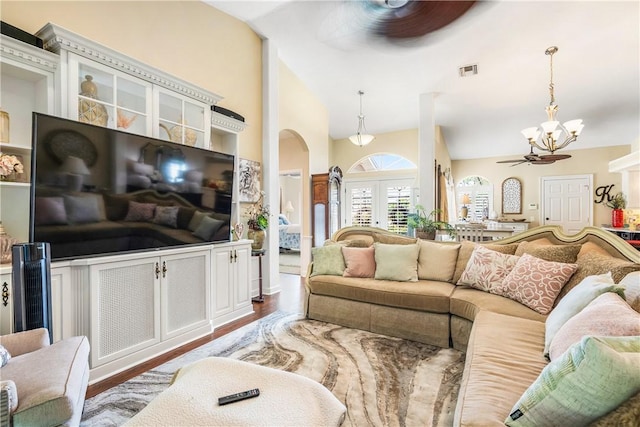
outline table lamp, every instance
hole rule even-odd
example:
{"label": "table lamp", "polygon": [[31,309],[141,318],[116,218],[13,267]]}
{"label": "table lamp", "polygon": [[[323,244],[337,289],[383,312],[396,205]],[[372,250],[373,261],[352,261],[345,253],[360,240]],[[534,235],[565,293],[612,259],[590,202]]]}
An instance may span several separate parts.
{"label": "table lamp", "polygon": [[468,194],[464,194],[462,198],[462,200],[461,215],[462,219],[466,219],[468,215],[468,206],[471,202],[470,198]]}
{"label": "table lamp", "polygon": [[81,158],[73,156],[68,156],[65,160],[61,168],[61,171],[67,174],[67,185],[69,190],[77,192],[81,191],[84,178],[84,174],[89,176],[90,172],[85,163]]}
{"label": "table lamp", "polygon": [[294,208],[291,201],[289,201],[286,203],[285,210],[287,218],[288,219],[290,219],[290,213],[294,211]]}

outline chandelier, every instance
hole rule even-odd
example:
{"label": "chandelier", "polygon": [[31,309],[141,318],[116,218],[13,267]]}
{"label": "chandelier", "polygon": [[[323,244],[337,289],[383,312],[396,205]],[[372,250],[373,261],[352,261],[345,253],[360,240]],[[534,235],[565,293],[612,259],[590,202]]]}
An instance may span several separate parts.
{"label": "chandelier", "polygon": [[349,137],[349,140],[354,144],[363,147],[371,142],[376,138],[372,135],[368,134],[367,135],[364,121],[365,117],[362,111],[362,96],[365,93],[361,90],[359,90],[358,93],[360,97],[360,112],[358,116],[358,126],[356,134]]}
{"label": "chandelier", "polygon": [[552,46],[545,51],[545,54],[550,56],[550,82],[549,86],[550,96],[550,103],[545,109],[548,117],[548,121],[541,123],[542,131],[542,137],[538,140],[541,134],[537,127],[533,127],[527,128],[521,131],[531,146],[552,154],[556,151],[565,147],[576,140],[584,126],[581,119],[570,120],[561,125],[556,119],[556,114],[559,106],[555,104],[553,76],[553,55],[558,51],[558,47]]}

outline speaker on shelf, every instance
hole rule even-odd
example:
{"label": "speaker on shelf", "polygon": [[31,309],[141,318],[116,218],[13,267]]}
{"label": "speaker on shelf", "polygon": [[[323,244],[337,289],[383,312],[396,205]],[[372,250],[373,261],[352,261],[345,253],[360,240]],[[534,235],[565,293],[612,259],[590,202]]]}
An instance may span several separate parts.
{"label": "speaker on shelf", "polygon": [[43,242],[13,244],[12,251],[13,301],[14,315],[14,333],[31,329],[44,328],[48,329],[51,343],[53,341],[52,326],[51,285],[50,261],[51,257],[49,243]]}

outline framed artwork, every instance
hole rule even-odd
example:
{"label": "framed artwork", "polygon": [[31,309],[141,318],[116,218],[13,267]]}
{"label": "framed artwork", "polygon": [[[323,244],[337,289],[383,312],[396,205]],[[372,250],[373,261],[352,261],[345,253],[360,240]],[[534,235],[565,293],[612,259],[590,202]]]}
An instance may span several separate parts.
{"label": "framed artwork", "polygon": [[261,166],[260,162],[239,158],[239,202],[257,202],[259,198],[261,185],[260,186]]}
{"label": "framed artwork", "polygon": [[504,180],[502,184],[502,214],[522,214],[522,186],[520,180],[514,177],[511,177]]}

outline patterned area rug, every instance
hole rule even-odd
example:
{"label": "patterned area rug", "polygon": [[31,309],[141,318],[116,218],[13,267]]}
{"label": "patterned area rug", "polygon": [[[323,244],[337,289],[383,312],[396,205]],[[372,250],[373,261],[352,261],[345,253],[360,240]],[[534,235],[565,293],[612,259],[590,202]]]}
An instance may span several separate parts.
{"label": "patterned area rug", "polygon": [[300,315],[281,312],[276,312],[113,388],[86,401],[81,426],[109,426],[120,425],[133,416],[168,386],[174,372],[183,365],[210,356],[228,357],[297,373],[318,381],[331,391],[349,409],[343,426],[451,426],[464,362],[464,354],[453,349],[446,349],[311,320],[302,319]]}

